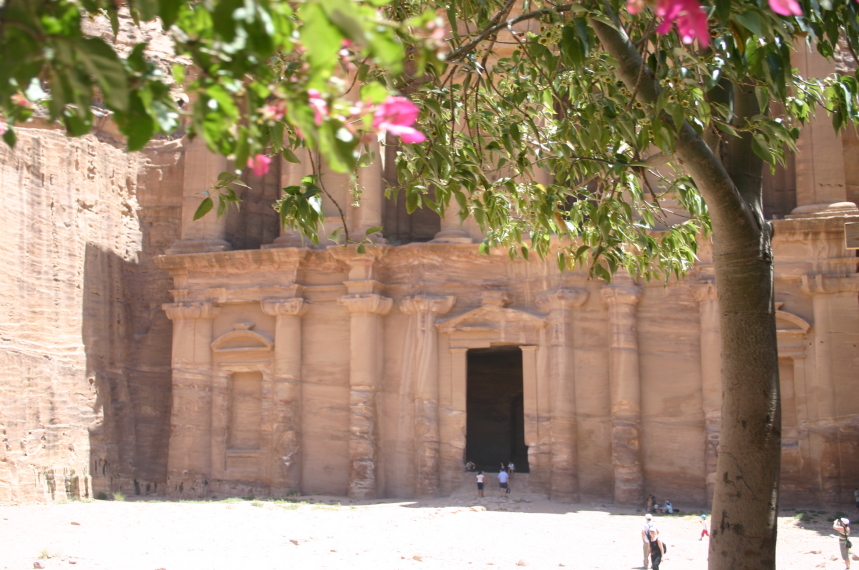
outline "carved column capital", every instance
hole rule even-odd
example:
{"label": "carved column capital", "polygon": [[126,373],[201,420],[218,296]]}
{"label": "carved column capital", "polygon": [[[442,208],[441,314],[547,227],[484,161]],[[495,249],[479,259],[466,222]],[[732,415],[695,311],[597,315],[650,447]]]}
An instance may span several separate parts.
{"label": "carved column capital", "polygon": [[809,295],[838,293],[859,291],[859,278],[852,276],[833,276],[819,274],[815,275],[803,275],[801,288],[803,292]]}
{"label": "carved column capital", "polygon": [[440,315],[445,314],[451,310],[456,300],[455,296],[447,296],[439,297],[424,295],[416,295],[403,298],[400,303],[400,310],[404,313],[409,315],[421,312],[431,312]]}
{"label": "carved column capital", "polygon": [[261,300],[261,308],[267,315],[274,316],[302,316],[307,312],[308,304],[302,297],[294,297],[292,298],[269,298]]}
{"label": "carved column capital", "polygon": [[346,309],[351,313],[369,313],[378,314],[384,316],[391,310],[393,302],[391,298],[384,297],[376,294],[357,294],[353,295],[345,295],[338,298],[338,304]]}
{"label": "carved column capital", "polygon": [[607,306],[616,305],[636,305],[642,296],[642,289],[636,286],[623,286],[612,285],[602,288],[600,291],[603,301]]}
{"label": "carved column capital", "polygon": [[699,303],[710,300],[715,300],[718,298],[716,284],[710,280],[705,282],[697,283],[692,285],[692,291],[694,296]]}
{"label": "carved column capital", "polygon": [[588,298],[589,291],[584,289],[562,289],[551,291],[546,291],[538,294],[536,301],[538,307],[545,312],[550,312],[555,309],[576,308],[581,307]]}
{"label": "carved column capital", "polygon": [[221,309],[208,302],[183,302],[181,303],[171,303],[163,304],[162,308],[166,313],[169,319],[173,320],[192,319],[212,319],[216,317]]}

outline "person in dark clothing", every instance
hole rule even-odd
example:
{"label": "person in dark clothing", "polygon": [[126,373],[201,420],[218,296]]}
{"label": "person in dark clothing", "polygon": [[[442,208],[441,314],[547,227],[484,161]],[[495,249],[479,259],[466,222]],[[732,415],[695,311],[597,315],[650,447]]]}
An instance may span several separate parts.
{"label": "person in dark clothing", "polygon": [[652,570],[659,570],[659,569],[664,551],[664,546],[659,536],[658,530],[650,530],[651,563]]}

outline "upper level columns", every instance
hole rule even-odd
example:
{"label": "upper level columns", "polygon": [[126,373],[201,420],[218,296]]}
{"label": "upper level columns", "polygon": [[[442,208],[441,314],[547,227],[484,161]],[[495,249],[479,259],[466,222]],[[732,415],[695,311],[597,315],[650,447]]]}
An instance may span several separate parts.
{"label": "upper level columns", "polygon": [[275,331],[273,405],[274,411],[272,467],[271,475],[272,495],[278,495],[300,489],[301,481],[301,417],[302,317],[307,311],[307,304],[300,296],[290,298],[266,298],[260,304],[265,313],[276,317]]}
{"label": "upper level columns", "polygon": [[575,502],[579,500],[576,402],[575,395],[576,384],[575,373],[575,363],[571,357],[574,341],[574,325],[573,312],[585,302],[589,291],[578,289],[559,289],[540,294],[537,299],[538,306],[549,313],[549,402],[551,413],[551,456],[550,497],[554,500],[561,500]]}
{"label": "upper level columns", "polygon": [[700,353],[702,392],[702,405],[705,423],[705,479],[706,497],[708,504],[712,504],[717,472],[718,446],[721,424],[722,387],[721,382],[721,339],[719,306],[715,284],[710,282],[693,285],[693,292],[699,304]]}
{"label": "upper level columns", "polygon": [[379,141],[374,141],[369,145],[371,150],[375,155],[375,159],[369,166],[358,168],[358,186],[361,193],[359,204],[353,215],[354,222],[353,226],[356,241],[367,237],[377,243],[387,243],[379,231],[367,236],[366,231],[372,228],[382,226],[383,203],[385,187]]}
{"label": "upper level columns", "polygon": [[[280,157],[281,163],[280,180],[281,188],[292,186],[301,186],[301,181],[304,177],[312,174],[312,170],[310,156],[310,151],[306,148],[298,148],[293,151],[299,162],[297,163],[291,163]],[[279,237],[274,240],[272,244],[264,245],[263,248],[289,247],[303,247],[307,245],[305,241],[297,230],[290,229],[279,223],[280,232]]]}
{"label": "upper level columns", "polygon": [[452,296],[438,297],[420,295],[403,298],[400,308],[403,313],[411,316],[409,327],[410,338],[406,341],[411,344],[411,361],[404,364],[404,371],[411,375],[415,388],[414,411],[415,464],[415,492],[418,497],[437,497],[440,492],[440,438],[439,415],[438,333],[435,326],[436,316],[446,314],[453,306],[456,298]]}
{"label": "upper level columns", "polygon": [[172,492],[203,496],[205,483],[211,468],[211,447],[199,443],[211,441],[212,383],[212,353],[211,349],[213,320],[220,310],[207,302],[166,303],[163,308],[173,323],[171,434],[168,453],[168,484],[176,487]]}
{"label": "upper level columns", "polygon": [[[811,117],[803,128],[797,144],[798,151],[796,155],[796,190],[797,206],[792,213],[798,215],[851,212],[856,213],[856,205],[847,201],[847,190],[843,149],[841,135],[833,130],[831,122],[822,109],[817,109],[817,117]],[[834,63],[827,60],[815,50],[810,50],[804,41],[798,41],[792,59],[800,74],[805,77],[816,78],[825,78],[835,71]]]}
{"label": "upper level columns", "polygon": [[192,140],[186,139],[184,143],[185,149],[181,239],[173,244],[166,253],[173,254],[226,251],[232,248],[226,240],[226,216],[216,217],[216,207],[199,220],[194,221],[193,217],[203,198],[202,192],[209,190],[217,181],[220,173],[228,169],[229,164],[226,158],[210,152],[201,136]]}
{"label": "upper level columns", "polygon": [[644,500],[644,481],[641,442],[641,398],[636,306],[641,296],[641,289],[635,286],[610,285],[601,290],[602,297],[609,310],[610,326],[609,343],[609,363],[612,433],[612,453],[614,476],[614,503],[620,506],[641,505]]}

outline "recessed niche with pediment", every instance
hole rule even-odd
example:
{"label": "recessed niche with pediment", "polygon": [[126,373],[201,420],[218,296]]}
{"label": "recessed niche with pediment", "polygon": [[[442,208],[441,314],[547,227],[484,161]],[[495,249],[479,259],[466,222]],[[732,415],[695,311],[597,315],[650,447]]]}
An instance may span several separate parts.
{"label": "recessed niche with pediment", "polygon": [[265,334],[252,330],[254,323],[240,322],[233,325],[234,330],[219,337],[210,345],[216,356],[222,359],[226,358],[232,360],[239,359],[253,361],[270,360],[274,344],[272,339]]}

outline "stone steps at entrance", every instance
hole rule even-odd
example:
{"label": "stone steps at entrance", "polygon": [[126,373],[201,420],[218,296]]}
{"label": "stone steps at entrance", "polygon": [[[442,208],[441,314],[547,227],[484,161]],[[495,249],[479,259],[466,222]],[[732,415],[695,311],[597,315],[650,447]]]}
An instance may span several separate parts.
{"label": "stone steps at entrance", "polygon": [[[546,493],[536,493],[531,490],[529,484],[530,478],[530,474],[524,473],[515,473],[508,483],[511,490],[511,495],[516,495],[517,497],[530,496],[542,498],[546,498]],[[472,497],[476,497],[477,492],[476,479],[477,472],[463,472],[461,476],[461,482],[453,491],[451,497],[460,497],[465,496]],[[486,476],[484,490],[485,496],[498,496],[500,492],[497,472],[483,472]]]}

